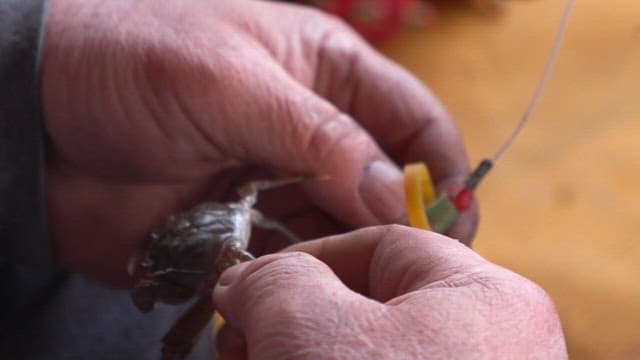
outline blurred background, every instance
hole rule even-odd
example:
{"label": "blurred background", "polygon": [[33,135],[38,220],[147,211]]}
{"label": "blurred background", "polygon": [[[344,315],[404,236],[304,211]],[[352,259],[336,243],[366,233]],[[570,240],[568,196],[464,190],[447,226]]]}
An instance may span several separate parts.
{"label": "blurred background", "polygon": [[[480,187],[481,223],[474,247],[482,255],[541,284],[552,295],[562,319],[571,359],[640,359],[640,0],[577,0],[552,77],[528,128]],[[425,28],[404,28],[377,47],[419,76],[442,100],[458,123],[464,138],[472,164],[490,155],[512,130],[530,98],[546,60],[565,3],[561,0],[508,1],[501,9],[488,9],[476,4],[441,5],[436,19]]]}
{"label": "blurred background", "polygon": [[[578,0],[572,14],[567,32],[551,79],[531,122],[516,143],[479,188],[481,223],[474,247],[482,255],[541,284],[552,295],[562,319],[571,359],[640,359],[640,152],[640,0]],[[442,100],[459,124],[473,165],[492,154],[513,129],[531,97],[549,52],[564,5],[562,0],[530,0],[499,3],[489,0],[423,2],[408,0],[338,0],[319,3],[349,20],[381,50],[419,76]],[[423,26],[397,25],[406,22]]]}

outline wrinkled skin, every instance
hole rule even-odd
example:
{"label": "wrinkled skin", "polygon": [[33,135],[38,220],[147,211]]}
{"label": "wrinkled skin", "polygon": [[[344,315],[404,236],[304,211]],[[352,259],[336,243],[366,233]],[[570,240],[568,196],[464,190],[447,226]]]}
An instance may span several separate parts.
{"label": "wrinkled skin", "polygon": [[[126,272],[127,259],[156,222],[204,201],[219,201],[247,178],[277,178],[283,176],[331,176],[331,181],[313,183],[264,195],[260,203],[266,215],[281,220],[304,240],[362,226],[405,221],[401,174],[397,164],[418,160],[427,162],[440,189],[465,177],[469,170],[460,137],[444,109],[422,84],[400,67],[378,54],[341,22],[313,10],[293,5],[257,1],[51,0],[48,14],[42,64],[45,126],[49,137],[47,187],[51,234],[57,260],[65,266],[111,284],[131,285]],[[451,235],[470,243],[477,219],[475,209],[467,213],[451,231]],[[255,234],[252,252],[259,254],[279,249],[283,243],[271,242],[262,234]]]}
{"label": "wrinkled skin", "polygon": [[239,359],[550,359],[567,359],[567,354],[561,327],[555,308],[547,294],[535,284],[505,269],[490,263],[456,241],[441,235],[397,225],[375,227],[295,245],[284,253],[269,255],[235,266],[223,273],[214,292],[213,301],[228,323],[218,334],[220,360]]}
{"label": "wrinkled skin", "polygon": [[[65,266],[114,285],[130,285],[126,261],[155,224],[202,201],[221,200],[247,178],[277,178],[281,176],[331,176],[331,181],[303,184],[297,188],[267,193],[261,199],[265,214],[283,221],[305,240],[355,227],[405,221],[399,163],[418,160],[426,161],[440,190],[465,178],[468,167],[460,137],[441,105],[418,80],[364,44],[352,31],[334,19],[303,7],[268,2],[184,0],[50,0],[42,65],[45,127],[49,136],[47,188],[52,239],[57,260]],[[266,256],[225,271],[213,299],[230,323],[221,340],[224,354],[279,359],[286,353],[309,358],[342,356],[354,348],[362,358],[415,358],[424,353],[429,358],[566,357],[557,316],[544,292],[526,280],[484,261],[458,242],[433,234],[394,226],[364,230],[301,245],[295,249],[310,253],[327,264],[299,252]],[[470,244],[478,217],[474,207],[449,233]],[[252,238],[256,255],[282,246],[260,233]]]}

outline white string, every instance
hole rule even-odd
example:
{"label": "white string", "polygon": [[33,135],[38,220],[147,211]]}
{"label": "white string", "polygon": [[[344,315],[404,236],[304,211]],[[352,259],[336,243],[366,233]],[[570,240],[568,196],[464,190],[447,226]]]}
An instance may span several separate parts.
{"label": "white string", "polygon": [[551,52],[544,68],[542,75],[536,88],[534,94],[520,120],[516,128],[494,155],[492,159],[494,163],[499,160],[512,145],[515,140],[522,131],[529,120],[538,103],[542,93],[547,83],[553,68],[554,63],[558,53],[562,39],[566,30],[570,14],[576,0],[568,0],[566,3],[563,15],[560,22],[552,48]]}

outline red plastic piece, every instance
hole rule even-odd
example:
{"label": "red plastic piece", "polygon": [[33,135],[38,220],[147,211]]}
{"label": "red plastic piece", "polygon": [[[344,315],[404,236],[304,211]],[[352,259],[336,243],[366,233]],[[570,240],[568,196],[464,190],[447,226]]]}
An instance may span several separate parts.
{"label": "red plastic piece", "polygon": [[468,187],[464,187],[458,194],[453,197],[452,201],[456,209],[461,212],[467,210],[471,206],[473,199],[473,190]]}

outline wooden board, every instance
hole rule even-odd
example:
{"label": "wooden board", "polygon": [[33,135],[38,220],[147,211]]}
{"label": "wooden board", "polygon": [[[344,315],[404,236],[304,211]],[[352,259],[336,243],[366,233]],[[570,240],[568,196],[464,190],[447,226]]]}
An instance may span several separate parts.
{"label": "wooden board", "polygon": [[[475,247],[484,256],[538,282],[551,294],[561,315],[571,356],[575,359],[640,359],[640,145],[640,1],[620,0],[578,0],[553,76],[530,125],[511,151],[496,168],[479,190],[482,220]],[[510,3],[506,12],[499,16],[488,16],[462,8],[446,10],[437,25],[426,29],[408,29],[381,50],[410,69],[429,85],[458,121],[473,163],[491,154],[512,129],[530,98],[547,56],[564,1],[536,0]]]}

